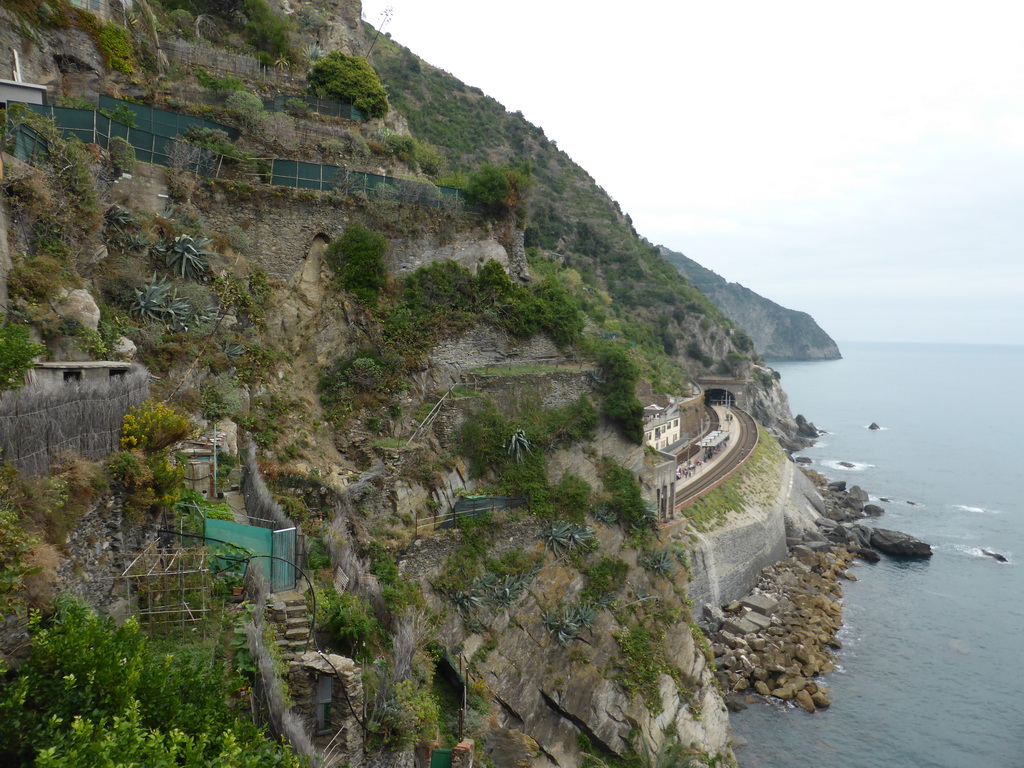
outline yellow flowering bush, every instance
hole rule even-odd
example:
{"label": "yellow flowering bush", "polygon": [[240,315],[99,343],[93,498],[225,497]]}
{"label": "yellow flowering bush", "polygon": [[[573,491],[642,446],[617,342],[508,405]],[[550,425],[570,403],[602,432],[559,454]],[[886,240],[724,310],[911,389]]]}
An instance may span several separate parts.
{"label": "yellow flowering bush", "polygon": [[126,450],[140,450],[146,453],[152,453],[163,450],[187,438],[192,433],[192,425],[188,418],[165,403],[148,400],[138,406],[131,408],[124,418],[120,443],[121,447]]}

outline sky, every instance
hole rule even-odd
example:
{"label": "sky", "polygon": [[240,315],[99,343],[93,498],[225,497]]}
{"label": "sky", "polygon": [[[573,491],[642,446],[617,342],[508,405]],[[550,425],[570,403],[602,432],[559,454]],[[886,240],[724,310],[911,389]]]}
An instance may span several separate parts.
{"label": "sky", "polygon": [[640,0],[632,3],[566,0],[489,3],[478,0],[363,0],[363,19],[377,26],[391,8],[383,30],[429,63],[478,88],[540,127],[630,215],[639,233],[786,307],[809,312],[835,340],[1024,344],[1024,5],[1009,0],[856,2]]}

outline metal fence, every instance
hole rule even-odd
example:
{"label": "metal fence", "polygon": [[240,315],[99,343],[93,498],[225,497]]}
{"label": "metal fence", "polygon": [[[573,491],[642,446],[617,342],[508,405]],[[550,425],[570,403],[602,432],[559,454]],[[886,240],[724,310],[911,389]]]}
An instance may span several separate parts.
{"label": "metal fence", "polygon": [[264,101],[264,108],[269,111],[281,112],[286,111],[289,102],[299,101],[303,103],[305,110],[322,115],[352,120],[361,122],[366,120],[365,114],[353,104],[340,102],[309,95],[297,95],[291,96],[279,93],[274,99]]}
{"label": "metal fence", "polygon": [[475,518],[487,514],[507,509],[528,505],[529,501],[527,497],[482,496],[460,497],[450,511],[434,516],[416,516],[415,525],[417,536],[421,531],[441,530],[457,528],[462,520]]}
{"label": "metal fence", "polygon": [[128,110],[133,113],[137,129],[168,138],[174,138],[183,135],[191,127],[224,131],[233,141],[241,136],[241,132],[236,128],[202,118],[138,104],[106,96],[100,94],[99,99],[100,110],[112,111],[117,109]]}
{"label": "metal fence", "polygon": [[332,190],[348,195],[359,195],[374,199],[386,199],[423,206],[458,210],[464,207],[462,193],[458,189],[346,169],[338,166],[313,164],[295,160],[274,159],[271,164],[271,183],[303,189]]}
{"label": "metal fence", "polygon": [[[258,179],[276,185],[321,191],[335,191],[345,195],[451,210],[463,210],[466,206],[460,189],[351,170],[336,166],[275,158],[266,160],[270,167],[270,173],[259,172]],[[167,166],[184,167],[200,175],[217,176],[221,157],[212,151],[188,145],[191,152],[174,155],[175,146],[184,143],[174,137],[128,126],[95,110],[24,104],[29,111],[52,119],[65,137],[74,136],[86,143],[96,144],[107,149],[114,138],[123,139],[133,147],[138,161]],[[112,99],[107,103],[115,107],[124,104],[137,108],[148,126],[167,134],[181,126],[225,127],[212,121],[180,115],[177,124],[169,117],[172,113]],[[29,163],[48,148],[39,133],[24,122],[12,122],[8,110],[9,134],[13,139],[13,155]]]}
{"label": "metal fence", "polygon": [[[178,139],[131,127],[110,118],[97,111],[53,106],[25,104],[26,109],[34,113],[52,119],[65,138],[73,136],[88,144],[96,144],[108,150],[113,139],[122,139],[132,146],[138,161],[168,167],[172,165],[175,146],[180,143]],[[40,134],[22,121],[9,126],[9,132],[13,139],[13,154],[21,160],[31,162],[49,150]],[[188,153],[187,169],[201,175],[214,175],[217,166],[218,155],[208,150],[196,147]]]}
{"label": "metal fence", "polygon": [[219,76],[230,76],[249,79],[282,86],[304,87],[306,82],[305,74],[295,74],[285,71],[265,67],[253,56],[225,51],[209,45],[191,43],[184,40],[163,40],[161,47],[167,57],[181,68],[193,70],[199,68]]}

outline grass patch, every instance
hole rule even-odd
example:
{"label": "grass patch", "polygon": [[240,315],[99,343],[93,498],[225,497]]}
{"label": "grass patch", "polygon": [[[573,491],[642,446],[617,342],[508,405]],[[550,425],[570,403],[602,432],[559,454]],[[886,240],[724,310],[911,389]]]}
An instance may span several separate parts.
{"label": "grass patch", "polygon": [[[777,489],[774,483],[764,482],[774,477],[782,457],[781,449],[775,439],[759,427],[759,442],[753,454],[740,470],[718,488],[700,498],[686,510],[692,527],[699,531],[707,531],[724,524],[729,514],[735,512],[762,501],[769,502]],[[751,493],[753,488],[758,488],[758,493]]]}

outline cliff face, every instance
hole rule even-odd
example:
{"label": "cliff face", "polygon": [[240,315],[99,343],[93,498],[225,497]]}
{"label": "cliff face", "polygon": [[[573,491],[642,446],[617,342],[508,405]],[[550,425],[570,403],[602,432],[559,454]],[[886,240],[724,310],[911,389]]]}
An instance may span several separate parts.
{"label": "cliff face", "polygon": [[[727,712],[712,678],[712,671],[685,618],[682,585],[673,579],[655,578],[637,563],[641,552],[631,549],[619,529],[598,525],[599,550],[621,557],[627,566],[617,605],[599,610],[591,626],[563,644],[549,622],[568,606],[579,602],[588,580],[568,559],[546,554],[539,573],[523,597],[504,609],[480,606],[462,611],[453,610],[447,600],[429,588],[426,592],[429,605],[447,617],[438,630],[438,640],[447,648],[462,648],[462,657],[473,660],[470,687],[487,691],[494,702],[490,722],[480,719],[478,735],[494,764],[551,768],[581,763],[580,735],[590,741],[592,753],[625,757],[641,740],[654,748],[670,737],[709,755],[731,755]],[[439,577],[445,556],[465,543],[458,532],[448,532],[418,544],[401,564],[402,572],[427,584]],[[538,522],[528,521],[503,526],[489,556],[499,558],[513,550],[543,555]],[[663,639],[654,645],[656,658],[631,658],[629,647],[640,617],[645,615],[652,633],[663,633]],[[641,683],[635,676],[639,665],[655,666],[664,658],[666,667]],[[675,617],[664,620],[650,611],[653,605]]]}
{"label": "cliff face", "polygon": [[764,358],[782,360],[824,360],[839,359],[841,355],[837,345],[809,314],[785,308],[737,283],[732,283],[681,254],[661,246],[660,253],[700,289],[727,316],[750,336],[758,353]]}

